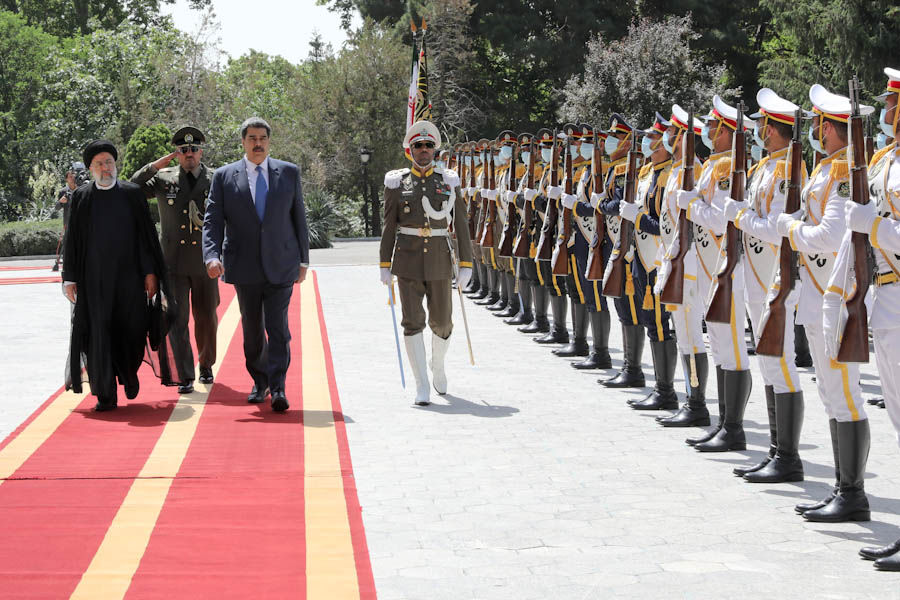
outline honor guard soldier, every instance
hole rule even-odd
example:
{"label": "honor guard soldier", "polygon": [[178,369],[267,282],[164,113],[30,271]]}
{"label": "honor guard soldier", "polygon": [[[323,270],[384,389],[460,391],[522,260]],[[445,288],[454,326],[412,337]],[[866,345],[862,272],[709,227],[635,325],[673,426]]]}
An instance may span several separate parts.
{"label": "honor guard soldier", "polygon": [[[768,153],[754,168],[748,187],[748,202],[740,202],[730,199],[725,204],[725,218],[742,231],[745,294],[753,330],[758,337],[762,334],[763,312],[770,291],[792,283],[785,281],[789,274],[776,278],[782,237],[777,230],[777,219],[785,210],[788,187],[792,174],[789,152],[798,106],[780,97],[770,88],[762,88],[756,96],[760,111],[752,116],[756,119],[755,139]],[[802,481],[804,474],[798,451],[804,412],[804,399],[794,360],[794,328],[793,317],[800,294],[800,286],[796,285],[784,302],[785,314],[782,353],[778,356],[756,353],[763,377],[770,434],[769,454],[761,462],[747,469],[735,469],[735,473],[742,476],[749,482],[770,483]],[[807,179],[806,164],[801,161],[800,185],[804,185]]]}
{"label": "honor guard soldier", "polygon": [[[709,371],[709,365],[703,335],[702,319],[704,304],[698,290],[697,272],[699,268],[697,260],[696,249],[691,240],[681,240],[677,235],[681,211],[677,204],[677,193],[683,189],[686,160],[694,178],[699,178],[703,167],[696,155],[685,157],[688,134],[694,141],[702,135],[702,123],[695,117],[691,123],[689,114],[677,104],[673,104],[667,129],[662,137],[662,145],[672,156],[673,164],[665,186],[664,208],[660,212],[660,233],[661,243],[657,259],[660,265],[654,291],[660,295],[674,256],[679,255],[679,244],[689,244],[684,256],[683,297],[680,305],[667,305],[667,310],[671,311],[678,349],[682,356],[688,399],[674,415],[657,418],[657,422],[664,427],[706,426],[710,424],[709,413],[706,404],[706,390]],[[720,414],[724,414],[723,378],[718,376],[718,401],[720,405]]]}
{"label": "honor guard soldier", "polygon": [[[606,369],[612,366],[608,348],[610,329],[610,317],[606,299],[602,294],[602,280],[587,280],[586,273],[589,253],[597,232],[598,215],[590,203],[595,178],[594,173],[595,131],[591,125],[582,124],[577,127],[579,143],[579,164],[583,164],[578,181],[576,192],[573,197],[563,196],[563,206],[572,209],[574,225],[569,247],[571,265],[567,286],[573,302],[573,323],[575,331],[575,344],[585,337],[586,325],[582,316],[582,324],[579,329],[577,314],[579,309],[586,312],[592,330],[592,347],[584,360],[571,364],[575,369]],[[608,258],[610,248],[605,236],[600,251],[603,265]],[[601,183],[603,173],[598,176]]]}
{"label": "honor guard soldier", "polygon": [[479,278],[481,285],[479,291],[471,296],[477,305],[489,306],[499,300],[499,292],[492,268],[490,251],[481,245],[481,237],[484,231],[484,223],[487,216],[488,205],[484,193],[487,189],[488,183],[488,172],[490,141],[483,138],[477,142],[475,149],[475,160],[476,184],[474,192],[474,197],[476,209],[475,236],[472,241],[475,250],[474,257],[475,263],[480,270]]}
{"label": "honor guard soldier", "polygon": [[474,184],[476,180],[476,160],[474,154],[475,142],[467,142],[460,145],[460,150],[462,154],[465,176],[461,180],[461,187],[466,205],[468,229],[470,233],[469,237],[472,243],[473,261],[473,271],[469,283],[462,292],[470,296],[476,294],[481,290],[480,269],[475,251],[475,232],[478,209],[475,197],[476,189]]}
{"label": "honor guard soldier", "polygon": [[[520,325],[519,331],[529,333],[549,332],[549,323],[546,316],[547,302],[541,302],[537,297],[543,293],[537,290],[539,283],[534,255],[535,224],[537,220],[534,216],[533,202],[538,190],[529,187],[529,177],[533,177],[536,187],[542,176],[543,170],[536,156],[532,157],[532,148],[537,152],[533,133],[523,133],[518,136],[520,148],[520,158],[525,168],[524,175],[520,178],[518,189],[509,196],[510,206],[514,205],[517,213],[518,225],[513,251],[516,268],[516,277],[521,309],[518,315],[504,322],[511,325]],[[528,170],[532,165],[534,159],[533,172],[529,175]]]}
{"label": "honor guard soldier", "polygon": [[[778,234],[788,238],[793,249],[800,253],[800,277],[802,282],[797,319],[805,328],[810,343],[816,375],[817,390],[829,420],[835,464],[836,484],[831,494],[820,502],[799,505],[794,509],[808,520],[820,522],[869,521],[870,511],[863,483],[869,447],[869,426],[859,383],[859,364],[837,363],[828,355],[827,338],[836,332],[826,332],[823,323],[823,298],[835,265],[836,252],[846,231],[845,215],[851,192],[847,154],[848,134],[847,124],[851,111],[850,98],[832,93],[817,83],[808,92],[813,107],[809,138],[814,151],[825,155],[813,171],[802,193],[802,204],[805,208],[803,215],[782,214],[777,219]],[[860,106],[862,114],[874,112],[872,107]]]}
{"label": "honor guard soldier", "polygon": [[[440,132],[430,121],[418,121],[409,127],[402,145],[410,149],[413,162],[412,167],[388,172],[385,176],[384,228],[380,248],[381,281],[390,286],[393,274],[397,276],[402,312],[402,324],[406,349],[416,384],[416,405],[428,405],[430,392],[423,331],[427,322],[432,330],[432,352],[431,365],[434,389],[440,394],[447,393],[447,380],[444,368],[444,361],[452,331],[451,281],[455,259],[449,242],[448,227],[452,224],[459,243],[457,286],[465,287],[472,272],[472,260],[465,208],[458,175],[449,169],[438,171],[433,164],[434,151],[440,148]],[[427,314],[423,307],[423,298],[427,301]]]}
{"label": "honor guard soldier", "polygon": [[[217,309],[219,302],[218,280],[207,277],[202,248],[202,230],[212,173],[202,161],[204,134],[196,127],[188,126],[177,130],[172,138],[175,151],[140,169],[132,176],[131,181],[142,186],[147,197],[157,199],[163,253],[168,270],[175,303],[179,308],[176,321],[171,325],[170,337],[182,385],[178,389],[179,393],[192,393],[195,376],[193,355],[188,327],[189,314],[193,314],[195,339],[199,356],[199,380],[206,385],[213,382],[212,366],[216,360]],[[180,165],[172,167],[167,166],[175,157]]]}
{"label": "honor guard soldier", "polygon": [[487,156],[489,173],[484,194],[486,210],[484,226],[482,232],[482,246],[489,254],[488,262],[493,278],[492,293],[490,297],[496,297],[496,301],[486,306],[487,310],[494,312],[503,312],[507,307],[509,301],[508,280],[506,276],[508,269],[508,261],[503,261],[499,254],[499,244],[505,222],[505,212],[501,214],[502,209],[500,200],[503,189],[503,180],[508,167],[509,158],[505,159],[501,155],[501,137],[490,142]]}
{"label": "honor guard soldier", "polygon": [[509,194],[511,181],[517,187],[526,168],[519,161],[513,162],[515,149],[518,142],[516,134],[506,129],[498,137],[499,144],[497,178],[497,225],[494,243],[501,280],[504,306],[495,312],[495,316],[506,319],[516,316],[520,311],[520,303],[515,281],[515,261],[508,249],[513,245],[508,242],[506,250],[500,247],[505,232],[510,233],[509,227],[513,227],[517,224],[515,204],[509,205]]}
{"label": "honor guard soldier", "polygon": [[[717,94],[713,99],[713,110],[707,117],[701,135],[703,142],[712,152],[695,189],[677,192],[679,208],[687,211],[687,218],[694,223],[694,237],[698,260],[698,290],[701,298],[709,298],[720,265],[725,264],[724,236],[727,224],[723,210],[730,193],[733,164],[733,135],[737,128],[737,108],[728,105]],[[720,414],[721,426],[708,440],[689,439],[697,450],[704,452],[720,452],[746,449],[746,438],[743,426],[743,419],[752,385],[747,348],[742,336],[745,322],[743,268],[739,261],[732,275],[733,305],[728,323],[707,322],[711,350],[716,367],[722,371],[724,403],[719,402],[725,412]],[[744,115],[743,123],[752,127],[752,121]]]}
{"label": "honor guard soldier", "polygon": [[[846,216],[847,227],[852,231],[867,234],[873,248],[876,262],[874,296],[869,323],[872,329],[876,358],[885,406],[900,443],[900,382],[896,369],[900,361],[900,336],[896,335],[900,326],[900,153],[895,142],[879,150],[870,161],[868,175],[872,195],[868,204],[849,203]],[[900,95],[900,70],[884,68],[888,81],[886,91],[877,98],[887,105],[880,113],[879,124],[883,137],[896,139],[900,114],[898,99]],[[863,547],[859,554],[868,560],[875,560],[875,567],[881,570],[900,571],[900,537],[892,543],[882,547]],[[845,234],[839,258],[846,253],[849,257],[850,236]]]}
{"label": "honor guard soldier", "polygon": [[656,264],[660,242],[660,214],[664,210],[665,188],[671,172],[672,162],[671,155],[661,141],[670,124],[657,112],[653,125],[644,131],[641,147],[643,155],[649,162],[641,169],[638,182],[636,203],[620,203],[620,217],[634,223],[635,258],[631,262],[635,288],[642,291],[642,300],[638,315],[639,321],[645,329],[650,345],[655,377],[654,390],[644,400],[627,402],[635,410],[661,410],[678,408],[678,399],[674,389],[674,376],[678,358],[678,350],[670,320],[670,314],[662,305],[658,295],[653,291],[657,276]]}
{"label": "honor guard soldier", "polygon": [[[640,322],[638,312],[643,302],[643,289],[639,290],[635,285],[630,259],[626,266],[625,294],[613,300],[622,327],[623,347],[623,366],[621,371],[610,379],[599,381],[603,386],[615,388],[641,388],[645,386],[645,379],[641,365],[643,346],[644,329]],[[606,216],[606,231],[612,248],[618,243],[621,222],[620,207],[624,194],[627,166],[627,157],[635,130],[618,112],[611,116],[610,125],[604,144],[606,153],[610,160],[605,181],[605,192],[602,199],[598,198],[595,207]],[[624,249],[622,251],[631,253],[631,249]]]}

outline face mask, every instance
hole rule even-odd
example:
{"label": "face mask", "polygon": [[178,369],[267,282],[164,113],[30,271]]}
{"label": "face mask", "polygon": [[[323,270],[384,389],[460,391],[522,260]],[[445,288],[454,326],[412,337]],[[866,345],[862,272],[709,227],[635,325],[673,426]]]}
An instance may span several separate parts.
{"label": "face mask", "polygon": [[709,125],[703,125],[701,132],[701,138],[703,143],[708,149],[713,150],[713,143],[709,136]]}
{"label": "face mask", "polygon": [[525,164],[528,165],[530,162],[530,158],[531,154],[530,151],[522,151],[520,154],[521,161]]}
{"label": "face mask", "polygon": [[760,137],[759,132],[759,126],[758,124],[754,126],[753,139],[756,144],[761,147],[765,146],[764,140]]}
{"label": "face mask", "polygon": [[815,127],[811,126],[808,132],[808,140],[811,146],[814,151],[819,153],[825,155],[826,153],[822,145],[819,141],[814,135]]}
{"label": "face mask", "polygon": [[498,165],[506,165],[509,161],[509,157],[505,157],[502,153],[497,156],[495,156],[495,164]]}
{"label": "face mask", "polygon": [[442,170],[446,168],[445,162],[443,161],[435,161],[435,166],[437,170]]}
{"label": "face mask", "polygon": [[650,158],[654,151],[651,148],[652,141],[650,137],[646,136],[642,139],[641,150],[643,154],[646,158]]}
{"label": "face mask", "polygon": [[471,157],[469,156],[464,156],[463,162],[466,167],[471,167]]}
{"label": "face mask", "polygon": [[884,149],[887,145],[887,141],[888,137],[883,131],[876,136],[875,145],[877,149]]}
{"label": "face mask", "polygon": [[580,153],[582,157],[586,160],[591,160],[593,156],[594,144],[590,143],[586,143],[582,142],[580,149]]}
{"label": "face mask", "polygon": [[480,166],[481,162],[481,157],[480,155],[476,155],[474,158],[475,162],[475,167]]}
{"label": "face mask", "polygon": [[504,161],[508,161],[512,156],[513,147],[505,145],[500,147],[500,156]]}
{"label": "face mask", "polygon": [[892,130],[892,126],[887,121],[887,109],[882,107],[879,119],[879,124],[882,131],[886,137],[893,137],[894,133]]}
{"label": "face mask", "polygon": [[552,148],[541,148],[541,158],[544,163],[550,163],[552,158]]}
{"label": "face mask", "polygon": [[571,157],[574,159],[579,155],[579,149],[578,147],[574,145],[570,145],[570,149],[569,147]]}
{"label": "face mask", "polygon": [[673,154],[674,150],[670,139],[669,132],[667,131],[663,133],[662,143],[668,153]]}
{"label": "face mask", "polygon": [[615,153],[619,146],[620,140],[613,135],[609,135],[604,141],[604,145],[605,151],[607,155],[611,156]]}
{"label": "face mask", "polygon": [[754,162],[758,162],[762,159],[763,147],[757,144],[753,144],[751,148],[751,156]]}

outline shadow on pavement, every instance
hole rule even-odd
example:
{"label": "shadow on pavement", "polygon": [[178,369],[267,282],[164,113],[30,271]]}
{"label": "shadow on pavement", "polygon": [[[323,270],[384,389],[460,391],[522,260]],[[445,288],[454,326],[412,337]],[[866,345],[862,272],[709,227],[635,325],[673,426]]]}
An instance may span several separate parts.
{"label": "shadow on pavement", "polygon": [[451,394],[446,394],[438,397],[438,403],[442,400],[447,402],[447,404],[437,404],[433,403],[427,406],[422,407],[416,406],[415,408],[431,412],[446,414],[469,414],[473,416],[489,418],[495,418],[508,417],[519,412],[518,408],[506,406],[496,406],[485,403],[475,403]]}

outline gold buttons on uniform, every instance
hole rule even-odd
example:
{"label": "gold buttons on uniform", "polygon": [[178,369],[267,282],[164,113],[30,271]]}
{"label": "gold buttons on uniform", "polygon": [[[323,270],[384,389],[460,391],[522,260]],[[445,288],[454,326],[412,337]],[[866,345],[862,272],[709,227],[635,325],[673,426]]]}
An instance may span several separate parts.
{"label": "gold buttons on uniform", "polygon": [[428,248],[426,248],[428,247],[424,248],[423,252],[426,253],[428,252]]}
{"label": "gold buttons on uniform", "polygon": [[185,229],[186,227],[187,226],[183,224],[182,226],[181,224],[181,229]]}
{"label": "gold buttons on uniform", "polygon": [[197,242],[196,241],[192,241],[192,245],[197,245]]}
{"label": "gold buttons on uniform", "polygon": [[185,244],[185,240],[181,239],[183,240],[180,240],[181,245],[182,244]]}
{"label": "gold buttons on uniform", "polygon": [[174,201],[173,199],[169,199],[168,202],[169,206],[174,205]]}
{"label": "gold buttons on uniform", "polygon": [[183,210],[183,214],[187,214],[188,212],[187,210]]}

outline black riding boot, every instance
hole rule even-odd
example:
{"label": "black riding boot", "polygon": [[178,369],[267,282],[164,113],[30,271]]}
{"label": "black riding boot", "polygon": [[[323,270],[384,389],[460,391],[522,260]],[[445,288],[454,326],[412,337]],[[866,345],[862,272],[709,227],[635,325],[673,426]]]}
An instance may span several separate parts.
{"label": "black riding boot", "polygon": [[489,311],[496,312],[502,312],[508,305],[508,280],[506,277],[506,273],[498,269],[495,269],[495,284],[494,289],[498,296],[497,301],[487,307]]}
{"label": "black riding boot", "polygon": [[798,453],[800,433],[802,428],[804,409],[804,404],[802,392],[775,394],[776,426],[777,431],[775,456],[766,466],[754,472],[747,473],[744,477],[748,482],[759,483],[774,483],[802,481],[804,477],[803,465]]}
{"label": "black riding boot", "polygon": [[610,316],[608,310],[589,311],[589,317],[592,333],[592,348],[589,355],[583,361],[577,362],[572,364],[573,368],[580,369],[607,369],[612,367],[611,360],[608,349],[608,343],[610,331]]}
{"label": "black riding boot", "polygon": [[585,305],[571,299],[571,305],[573,325],[573,338],[571,342],[562,348],[553,350],[553,354],[561,357],[584,356],[588,356],[588,347],[586,338],[587,328],[587,310]]}
{"label": "black riding boot", "polygon": [[469,295],[477,293],[481,286],[480,284],[481,272],[480,264],[475,260],[470,280],[467,286],[463,291],[464,294]]}
{"label": "black riding boot", "polygon": [[746,449],[746,440],[743,425],[743,418],[752,387],[752,379],[750,370],[735,371],[731,370],[724,370],[725,380],[725,415],[722,428],[711,440],[695,445],[696,449],[701,452],[722,452]]}
{"label": "black riding boot", "polygon": [[677,362],[678,352],[675,339],[660,341],[651,341],[650,346],[656,380],[654,388],[644,400],[633,402],[629,401],[630,406],[637,410],[666,410],[678,408],[678,398],[674,388],[674,373]]}
{"label": "black riding boot", "polygon": [[550,300],[553,317],[553,322],[550,331],[545,335],[535,339],[535,342],[541,344],[565,344],[569,342],[569,336],[566,324],[567,305],[565,296],[552,296]]}
{"label": "black riding boot", "polygon": [[504,272],[503,276],[506,283],[506,308],[503,310],[498,312],[493,315],[502,318],[507,318],[512,317],[518,314],[520,309],[519,301],[519,297],[516,291],[516,284],[515,277],[512,273]]}
{"label": "black riding boot", "polygon": [[833,459],[835,467],[835,483],[828,496],[818,502],[800,504],[796,505],[794,510],[800,515],[808,511],[820,509],[828,505],[835,497],[840,487],[841,478],[839,442],[838,436],[836,419],[829,419],[829,425],[833,454]]}
{"label": "black riding boot", "polygon": [[685,443],[692,446],[697,444],[706,442],[712,439],[721,429],[723,425],[725,410],[725,406],[724,399],[725,395],[724,388],[724,370],[718,365],[716,365],[717,400],[718,408],[718,419],[716,427],[700,436],[685,439]]}
{"label": "black riding boot", "polygon": [[808,367],[812,367],[813,363],[810,352],[809,343],[803,326],[794,324],[794,329],[795,339],[794,343],[795,357],[795,366],[799,368]]}
{"label": "black riding boot", "polygon": [[670,416],[657,417],[657,422],[664,427],[708,426],[710,422],[709,412],[706,406],[705,390],[708,377],[708,361],[706,353],[694,354],[697,384],[695,388],[691,383],[691,376],[690,355],[682,355],[686,383],[689,390],[689,395],[686,402],[676,414]]}
{"label": "black riding boot", "polygon": [[550,329],[549,322],[547,316],[547,308],[549,301],[549,293],[548,289],[537,282],[532,282],[532,288],[534,308],[534,318],[531,323],[523,327],[518,328],[518,331],[525,333],[547,333]]}
{"label": "black riding boot", "polygon": [[598,381],[602,386],[614,388],[640,388],[645,387],[645,378],[641,366],[641,359],[645,334],[645,328],[640,325],[622,325],[623,337],[623,354],[624,364],[622,370],[612,378]]}
{"label": "black riding boot", "polygon": [[534,319],[534,315],[532,311],[532,304],[533,300],[532,295],[533,285],[531,281],[520,279],[518,283],[520,311],[510,319],[504,320],[504,323],[511,325],[529,325]]}
{"label": "black riding boot", "polygon": [[837,422],[838,446],[840,457],[840,483],[837,494],[832,501],[822,508],[803,512],[803,517],[808,521],[823,522],[870,521],[870,510],[868,500],[864,490],[864,478],[870,443],[870,435],[868,419],[859,421]]}
{"label": "black riding boot", "polygon": [[769,451],[762,461],[754,465],[747,467],[737,467],[733,469],[733,473],[737,476],[742,477],[747,474],[758,471],[767,465],[775,456],[777,448],[777,424],[774,386],[765,384],[764,388],[768,418],[770,433],[770,442]]}
{"label": "black riding boot", "polygon": [[[483,306],[490,306],[499,300],[499,286],[497,280],[497,271],[486,264],[485,267],[486,277],[487,283],[482,292],[486,290],[486,294],[475,302],[476,305]],[[482,294],[479,291],[479,296]]]}

